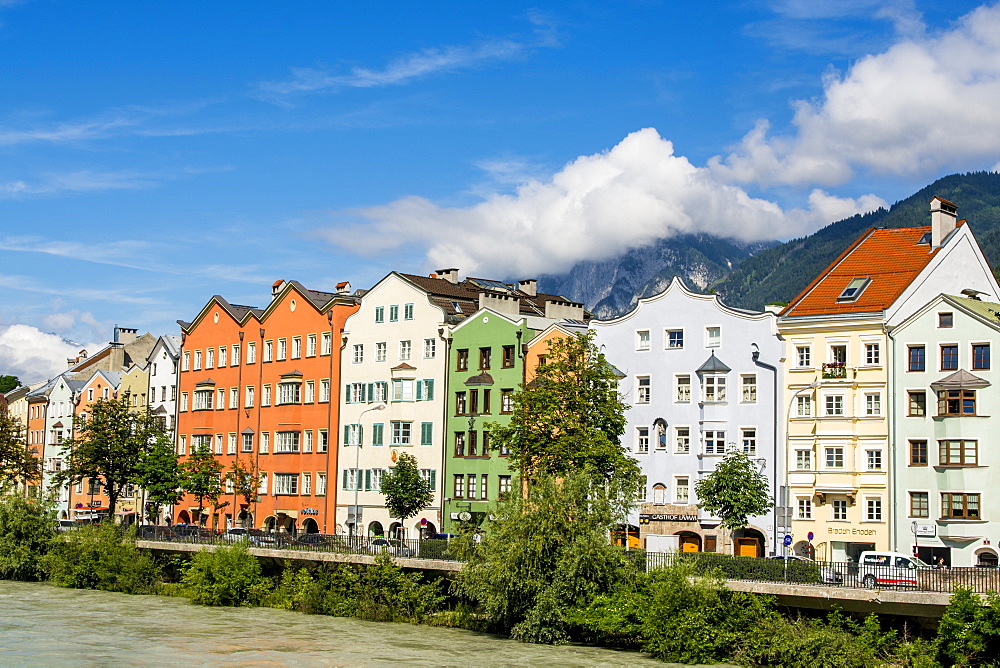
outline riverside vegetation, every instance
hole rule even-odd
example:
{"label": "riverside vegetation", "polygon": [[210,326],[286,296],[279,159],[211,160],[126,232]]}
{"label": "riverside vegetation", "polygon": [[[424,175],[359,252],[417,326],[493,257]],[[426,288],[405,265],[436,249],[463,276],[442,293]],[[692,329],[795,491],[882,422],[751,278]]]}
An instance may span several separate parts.
{"label": "riverside vegetation", "polygon": [[[520,521],[521,537],[512,535],[510,517],[497,516],[498,532],[489,531],[480,545],[460,538],[453,549],[468,551],[469,564],[452,583],[405,572],[384,554],[372,566],[302,567],[289,563],[269,574],[243,544],[199,553],[188,559],[158,559],[136,546],[133,533],[108,523],[57,534],[53,516],[42,504],[12,496],[0,502],[0,579],[48,581],[60,586],[138,594],[156,593],[184,597],[199,605],[261,606],[370,620],[446,625],[503,634],[527,642],[578,642],[645,651],[668,662],[800,666],[956,666],[993,665],[1000,652],[1000,594],[990,594],[985,602],[966,589],[956,592],[935,636],[923,637],[887,627],[875,614],[859,621],[835,611],[823,617],[792,616],[779,608],[770,597],[727,590],[718,574],[681,561],[673,567],[643,572],[642,564],[607,542],[598,518],[584,516],[551,534],[556,527],[542,523],[534,531]],[[577,504],[583,483],[570,478],[565,484],[541,483],[520,509],[533,522]]]}

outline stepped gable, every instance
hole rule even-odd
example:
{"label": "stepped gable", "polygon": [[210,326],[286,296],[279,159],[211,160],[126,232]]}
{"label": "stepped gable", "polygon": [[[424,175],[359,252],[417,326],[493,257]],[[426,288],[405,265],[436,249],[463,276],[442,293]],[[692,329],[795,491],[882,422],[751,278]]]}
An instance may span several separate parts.
{"label": "stepped gable", "polygon": [[[871,228],[866,231],[807,286],[780,314],[785,317],[878,312],[888,309],[936,255],[942,246],[932,247],[928,240],[932,230],[932,225],[906,228],[884,229]],[[843,294],[853,280],[863,278],[870,279],[855,299],[844,299]]]}

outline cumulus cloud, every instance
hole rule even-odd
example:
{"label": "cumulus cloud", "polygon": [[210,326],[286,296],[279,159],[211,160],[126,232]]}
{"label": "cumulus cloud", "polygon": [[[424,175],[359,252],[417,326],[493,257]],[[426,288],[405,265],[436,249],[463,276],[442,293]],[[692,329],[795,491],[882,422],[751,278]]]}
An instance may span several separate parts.
{"label": "cumulus cloud", "polygon": [[55,334],[44,332],[32,326],[21,324],[15,324],[7,327],[0,327],[0,375],[15,375],[26,385],[53,377],[67,368],[67,359],[75,356],[80,350],[86,348],[91,354],[102,348],[101,344],[93,344],[82,345],[70,342]]}
{"label": "cumulus cloud", "polygon": [[509,277],[567,270],[580,260],[600,260],[659,239],[685,233],[704,233],[750,241],[781,238],[805,232],[838,218],[884,205],[883,201],[871,195],[858,199],[840,199],[816,190],[809,198],[809,209],[782,210],[776,203],[750,196],[744,189],[718,181],[709,169],[694,166],[686,157],[675,155],[673,144],[649,128],[632,133],[609,151],[577,158],[547,180],[532,179],[519,186],[513,194],[490,194],[473,207],[443,208],[421,197],[407,197],[388,204],[354,212],[364,220],[347,233],[329,234],[330,240],[357,252],[376,253],[416,244],[428,248],[427,257],[431,266],[458,266],[465,272]]}
{"label": "cumulus cloud", "polygon": [[728,155],[715,157],[708,163],[714,175],[729,182],[762,185],[831,186],[849,182],[861,169],[880,174],[923,177],[948,169],[989,168],[1000,153],[1000,116],[995,112],[1000,103],[1000,5],[981,7],[961,18],[952,29],[919,40],[903,38],[886,51],[859,59],[845,74],[831,72],[825,77],[823,94],[816,101],[796,100],[792,132],[774,135],[767,120],[761,120]]}

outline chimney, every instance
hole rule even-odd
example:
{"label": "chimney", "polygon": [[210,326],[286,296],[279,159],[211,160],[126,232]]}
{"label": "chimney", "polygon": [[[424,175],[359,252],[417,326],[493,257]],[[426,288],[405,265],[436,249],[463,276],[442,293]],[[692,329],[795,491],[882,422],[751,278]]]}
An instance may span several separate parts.
{"label": "chimney", "polygon": [[530,296],[537,296],[537,279],[526,279],[517,281],[518,288],[520,291]]}
{"label": "chimney", "polygon": [[460,271],[456,268],[450,268],[446,269],[439,269],[436,273],[438,277],[446,280],[456,285],[459,281],[458,273]]}
{"label": "chimney", "polygon": [[516,316],[520,315],[520,299],[512,294],[506,293],[481,292],[479,295],[479,308],[489,308],[494,311],[505,315]]}
{"label": "chimney", "polygon": [[278,295],[286,284],[284,280],[280,279],[272,283],[272,299]]}
{"label": "chimney", "polygon": [[551,300],[544,303],[545,310],[544,317],[552,319],[565,319],[584,320],[584,307],[582,303],[578,303],[566,301],[559,301]]}
{"label": "chimney", "polygon": [[342,295],[349,295],[351,291],[351,284],[346,281],[345,282],[341,282],[336,285],[336,290],[337,294]]}
{"label": "chimney", "polygon": [[936,248],[940,246],[949,233],[950,233],[956,228],[957,216],[957,205],[949,201],[939,197],[934,197],[930,202],[932,232],[931,233],[931,248]]}
{"label": "chimney", "polygon": [[138,337],[137,332],[138,330],[134,328],[126,328],[118,327],[116,334],[116,342],[126,345],[135,341]]}

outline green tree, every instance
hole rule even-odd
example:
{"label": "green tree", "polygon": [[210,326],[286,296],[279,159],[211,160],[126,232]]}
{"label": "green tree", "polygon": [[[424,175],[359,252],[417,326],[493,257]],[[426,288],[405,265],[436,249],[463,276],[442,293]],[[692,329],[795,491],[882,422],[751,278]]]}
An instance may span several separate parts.
{"label": "green tree", "polygon": [[0,579],[35,581],[44,579],[44,571],[39,561],[49,550],[55,538],[56,517],[52,509],[48,506],[37,501],[17,496],[8,496],[0,500]]}
{"label": "green tree", "polygon": [[146,517],[150,524],[156,524],[161,507],[174,505],[182,499],[181,484],[181,472],[171,439],[167,434],[160,434],[141,458],[137,466],[139,483],[146,492]]}
{"label": "green tree", "polygon": [[86,418],[81,420],[75,437],[63,443],[63,456],[68,465],[58,477],[58,484],[81,481],[86,478],[96,479],[101,482],[109,499],[109,516],[114,518],[118,500],[126,485],[139,483],[140,465],[146,453],[164,433],[162,422],[145,407],[139,410],[131,410],[127,393],[120,398],[98,400],[92,405]]}
{"label": "green tree", "polygon": [[[233,485],[235,494],[242,498],[248,509],[254,503],[258,494],[262,478],[258,467],[254,459],[249,459],[245,462],[237,458],[232,464],[226,475]],[[250,527],[252,523],[248,512],[244,519],[244,526]]]}
{"label": "green tree", "polygon": [[743,452],[730,452],[718,463],[714,471],[695,483],[695,493],[702,502],[698,505],[720,519],[720,526],[735,530],[747,526],[750,517],[763,514],[774,505],[769,493],[768,479],[754,466],[754,462]]}
{"label": "green tree", "polygon": [[21,383],[18,377],[11,375],[0,376],[0,394],[5,394],[21,386]]}
{"label": "green tree", "polygon": [[41,473],[39,461],[35,456],[28,451],[23,428],[21,423],[17,418],[10,414],[6,406],[2,405],[0,409],[0,490],[12,487],[18,484],[24,484],[26,488],[33,481],[37,480]]}
{"label": "green tree", "polygon": [[572,471],[587,470],[604,479],[621,476],[639,481],[639,468],[634,459],[627,455],[620,442],[626,423],[624,412],[627,408],[618,391],[619,374],[594,344],[593,331],[550,340],[546,364],[539,366],[534,380],[521,388],[514,396],[514,409],[508,424],[489,423],[492,447],[509,447],[511,467],[532,478],[537,475],[561,475]]}
{"label": "green tree", "polygon": [[221,476],[224,467],[215,457],[208,446],[203,444],[198,446],[180,466],[181,470],[181,487],[185,492],[194,496],[197,501],[199,522],[200,523],[206,501],[212,504],[216,504],[222,491]]}
{"label": "green tree", "polygon": [[408,453],[402,453],[399,457],[394,468],[390,469],[383,477],[381,483],[381,490],[386,499],[385,506],[389,511],[392,517],[396,517],[404,521],[417,514],[433,500],[433,491],[428,480],[421,475],[415,457]]}

